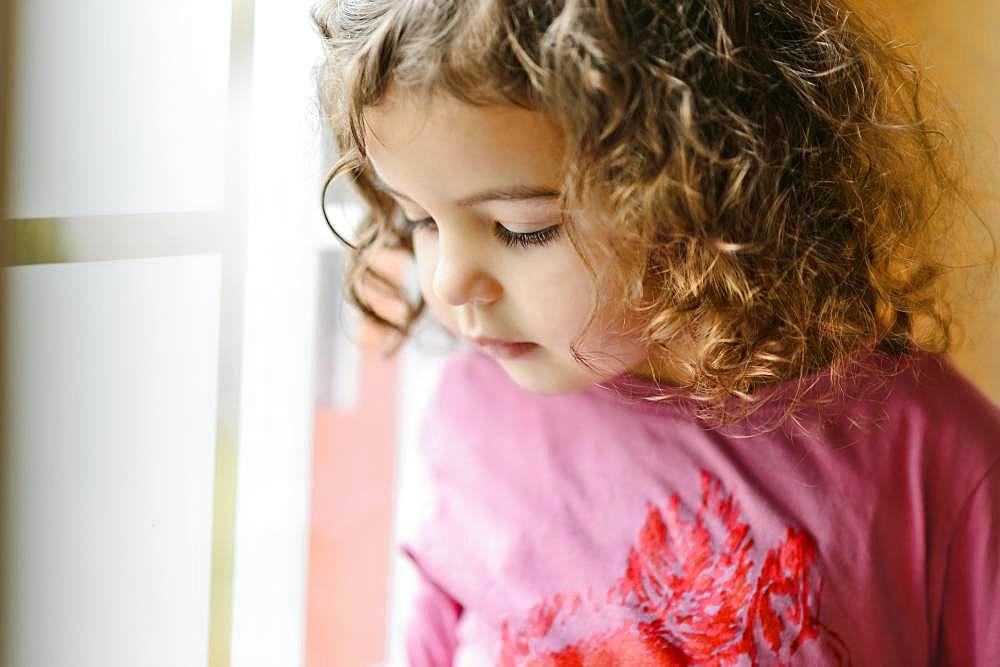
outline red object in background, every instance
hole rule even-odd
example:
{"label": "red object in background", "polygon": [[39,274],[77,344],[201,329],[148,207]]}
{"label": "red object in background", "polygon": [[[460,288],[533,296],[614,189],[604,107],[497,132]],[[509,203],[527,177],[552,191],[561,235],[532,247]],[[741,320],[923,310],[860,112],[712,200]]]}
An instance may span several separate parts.
{"label": "red object in background", "polygon": [[[386,638],[397,437],[398,360],[382,358],[378,350],[379,334],[370,324],[362,323],[358,402],[351,412],[317,406],[315,420],[305,655],[305,667],[370,667],[385,660]],[[396,263],[391,275],[402,275],[402,263]]]}

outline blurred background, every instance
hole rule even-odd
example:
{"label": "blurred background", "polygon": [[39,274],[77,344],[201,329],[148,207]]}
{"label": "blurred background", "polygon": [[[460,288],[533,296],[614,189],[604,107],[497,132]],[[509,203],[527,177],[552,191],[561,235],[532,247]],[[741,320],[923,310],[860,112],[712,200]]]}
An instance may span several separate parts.
{"label": "blurred background", "polygon": [[[324,226],[319,210],[321,178],[335,157],[324,137],[314,97],[313,71],[321,52],[304,0],[82,0],[0,0],[0,260],[0,506],[4,515],[0,543],[0,665],[7,667],[347,666],[402,665],[400,623],[413,577],[393,542],[422,509],[419,462],[411,454],[418,421],[450,343],[429,324],[392,360],[381,357],[373,333],[340,305],[343,254]],[[878,0],[865,5],[893,23],[903,40],[914,40],[965,125],[980,212],[1000,239],[998,184],[1000,5],[993,1]],[[954,361],[992,400],[1000,402],[1000,291],[990,273],[972,270],[956,286],[958,310],[966,325]],[[405,278],[412,268],[398,257],[394,269]]]}

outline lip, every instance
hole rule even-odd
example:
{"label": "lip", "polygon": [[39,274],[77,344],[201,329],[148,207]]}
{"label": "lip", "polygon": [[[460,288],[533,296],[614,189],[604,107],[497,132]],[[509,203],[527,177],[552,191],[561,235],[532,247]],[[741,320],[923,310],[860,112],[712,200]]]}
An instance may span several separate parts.
{"label": "lip", "polygon": [[511,359],[523,356],[529,353],[538,347],[538,345],[530,342],[508,341],[483,337],[478,337],[469,339],[481,349],[491,355],[498,358]]}

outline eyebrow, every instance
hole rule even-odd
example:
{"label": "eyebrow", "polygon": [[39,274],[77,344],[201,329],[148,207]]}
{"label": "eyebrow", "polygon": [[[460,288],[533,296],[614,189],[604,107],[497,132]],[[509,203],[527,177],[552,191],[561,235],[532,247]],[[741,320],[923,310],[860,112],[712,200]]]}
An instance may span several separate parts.
{"label": "eyebrow", "polygon": [[[549,187],[526,185],[515,185],[503,187],[492,188],[466,196],[458,201],[459,206],[469,207],[489,201],[520,201],[540,199],[554,199],[560,197],[561,191]],[[417,203],[406,195],[395,190],[386,184],[377,174],[373,179],[377,187],[390,194],[415,204]]]}

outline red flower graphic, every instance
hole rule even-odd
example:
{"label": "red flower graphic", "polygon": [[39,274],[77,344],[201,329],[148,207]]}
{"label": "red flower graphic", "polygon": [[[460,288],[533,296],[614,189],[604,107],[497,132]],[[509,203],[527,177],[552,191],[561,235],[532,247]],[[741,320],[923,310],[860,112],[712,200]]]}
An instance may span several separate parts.
{"label": "red flower graphic", "polygon": [[650,503],[636,545],[629,549],[625,574],[600,599],[588,594],[556,595],[532,608],[515,630],[510,619],[504,620],[497,664],[501,667],[598,667],[619,665],[658,667],[696,664],[711,667],[788,664],[792,656],[807,642],[818,641],[828,653],[830,665],[851,664],[840,639],[818,621],[822,581],[815,570],[815,545],[805,532],[789,528],[784,541],[768,551],[760,567],[756,567],[750,551],[754,545],[748,525],[740,520],[739,504],[722,490],[721,483],[705,471],[701,472],[702,504],[693,519],[686,518],[675,493],[662,512]]}

